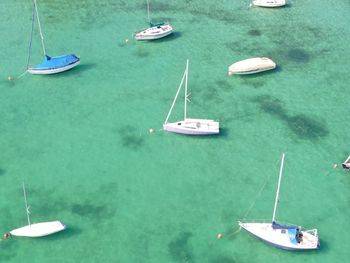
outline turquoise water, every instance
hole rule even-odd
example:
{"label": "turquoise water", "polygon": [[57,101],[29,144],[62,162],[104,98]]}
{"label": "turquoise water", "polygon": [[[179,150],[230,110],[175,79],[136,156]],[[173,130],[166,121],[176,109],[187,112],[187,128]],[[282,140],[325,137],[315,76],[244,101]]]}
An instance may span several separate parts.
{"label": "turquoise water", "polygon": [[[94,1],[42,0],[38,1],[47,50],[51,57],[73,52],[81,57],[81,65],[66,73],[50,76],[25,76],[17,78],[24,70],[27,58],[31,21],[31,0],[2,0],[0,6],[0,98],[0,199],[0,234],[26,224],[21,184],[26,183],[33,222],[61,220],[69,226],[66,231],[40,239],[15,238],[0,241],[0,262],[208,262],[213,263],[252,262],[344,262],[349,257],[347,225],[350,214],[350,173],[332,166],[343,161],[349,153],[348,118],[350,52],[349,1],[291,1],[287,8],[275,9],[249,8],[249,1],[151,1],[151,15],[154,20],[169,20],[175,29],[173,36],[154,42],[134,42],[131,34],[147,25],[146,1]],[[268,246],[243,231],[233,234],[237,229],[237,221],[245,215],[252,219],[271,219],[280,159],[282,151],[287,153],[277,219],[319,229],[321,250],[301,253],[284,251]],[[202,138],[181,136],[160,131],[183,73],[187,57],[190,59],[189,88],[192,94],[188,112],[189,117],[212,118],[220,121],[222,132],[220,136]],[[235,61],[256,56],[268,56],[278,63],[278,70],[252,76],[226,76],[227,67]],[[42,56],[39,35],[36,27],[33,44],[32,65],[41,62]],[[180,99],[174,110],[173,120],[182,116],[182,103]],[[222,232],[223,238],[218,241],[217,234]],[[14,76],[13,82],[6,79],[9,75]],[[149,128],[155,128],[155,133],[149,134]],[[265,189],[257,194],[267,181]]]}

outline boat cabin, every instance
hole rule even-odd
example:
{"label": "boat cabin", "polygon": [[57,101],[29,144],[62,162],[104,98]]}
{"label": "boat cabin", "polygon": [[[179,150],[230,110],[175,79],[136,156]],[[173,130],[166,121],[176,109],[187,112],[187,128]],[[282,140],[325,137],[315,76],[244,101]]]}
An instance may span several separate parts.
{"label": "boat cabin", "polygon": [[280,229],[282,234],[287,234],[289,238],[290,242],[291,242],[294,244],[296,244],[302,242],[303,235],[300,227],[299,226],[291,225],[282,225],[275,222],[272,223],[272,228],[275,229]]}

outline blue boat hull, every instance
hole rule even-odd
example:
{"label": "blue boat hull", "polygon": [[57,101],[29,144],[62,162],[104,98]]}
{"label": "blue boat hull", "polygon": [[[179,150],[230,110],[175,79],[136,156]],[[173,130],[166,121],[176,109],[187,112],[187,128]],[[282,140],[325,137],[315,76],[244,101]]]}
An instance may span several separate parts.
{"label": "blue boat hull", "polygon": [[45,56],[44,61],[40,64],[30,68],[29,67],[27,71],[32,74],[41,75],[54,74],[69,70],[70,69],[76,66],[80,63],[80,58],[73,54],[69,54],[71,55],[66,55],[54,57]]}

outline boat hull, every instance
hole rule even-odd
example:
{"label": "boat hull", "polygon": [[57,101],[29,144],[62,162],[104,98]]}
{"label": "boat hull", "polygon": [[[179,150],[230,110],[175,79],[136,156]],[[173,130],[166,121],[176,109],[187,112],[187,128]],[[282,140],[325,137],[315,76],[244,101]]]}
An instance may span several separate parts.
{"label": "boat hull", "polygon": [[45,222],[28,225],[14,230],[10,231],[10,234],[14,236],[31,237],[40,237],[50,235],[64,230],[67,227],[60,221],[52,221],[50,222]]}
{"label": "boat hull", "polygon": [[[65,63],[64,60],[62,63],[62,60],[67,56],[55,57],[54,57],[47,59],[41,64],[35,67],[29,68],[27,70],[30,74],[37,75],[45,75],[54,74],[66,71],[76,66],[80,63],[80,58],[79,58],[74,55],[67,55],[71,57],[75,56],[73,57],[75,58],[73,61]],[[60,61],[61,63],[55,66],[54,60],[55,61]],[[52,61],[53,63],[50,62]]]}
{"label": "boat hull", "polygon": [[255,0],[251,2],[254,4],[252,5],[263,7],[267,7],[271,8],[276,7],[281,7],[285,5],[286,5],[286,0]]}
{"label": "boat hull", "polygon": [[136,33],[135,34],[134,36],[135,40],[154,40],[159,39],[165,37],[169,35],[173,32],[173,28],[168,24],[163,24],[165,25],[151,27],[140,31]]}
{"label": "boat hull", "polygon": [[240,226],[251,234],[255,236],[269,244],[275,247],[287,250],[311,250],[319,248],[319,241],[317,233],[317,230],[313,230],[305,231],[301,230],[302,238],[298,240],[290,234],[289,229],[285,228],[273,228],[271,223],[251,223],[239,222]]}
{"label": "boat hull", "polygon": [[185,119],[185,120],[172,123],[167,123],[163,125],[163,129],[169,132],[171,132],[188,135],[214,135],[219,134],[219,122],[217,122],[212,120],[200,119]]}
{"label": "boat hull", "polygon": [[229,66],[228,71],[228,75],[239,74],[253,74],[265,71],[274,69],[276,68],[276,64],[271,59],[264,57],[259,57],[255,58],[252,58],[236,62]]}

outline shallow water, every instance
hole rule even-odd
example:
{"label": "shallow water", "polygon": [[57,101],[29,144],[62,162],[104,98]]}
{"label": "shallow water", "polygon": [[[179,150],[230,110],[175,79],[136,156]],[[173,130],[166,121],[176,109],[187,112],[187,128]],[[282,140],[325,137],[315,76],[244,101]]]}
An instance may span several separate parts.
{"label": "shallow water", "polygon": [[[340,163],[349,155],[347,111],[350,57],[348,46],[350,40],[349,17],[350,4],[346,1],[321,2],[293,0],[286,8],[276,9],[249,8],[249,1],[151,1],[151,17],[155,20],[169,20],[175,29],[173,36],[154,42],[134,42],[132,33],[148,25],[145,1],[97,1],[39,0],[38,5],[48,53],[51,57],[71,52],[81,56],[81,64],[68,72],[51,76],[19,76],[26,66],[31,25],[31,4],[29,0],[2,0],[0,6],[0,51],[0,184],[0,234],[26,224],[21,183],[26,183],[33,222],[60,219],[69,226],[66,231],[40,239],[14,238],[0,241],[0,262],[208,262],[212,263],[251,262],[342,262],[349,258],[348,243],[349,234],[344,230],[350,215],[350,174],[342,169],[333,169],[334,163]],[[321,246],[319,251],[297,253],[284,251],[268,246],[243,231],[235,235],[238,220],[245,216],[252,219],[271,219],[281,152],[287,153],[277,219],[319,229]],[[186,58],[190,58],[189,81],[191,96],[188,117],[211,118],[221,121],[222,133],[216,137],[186,137],[160,131],[185,68]],[[250,76],[226,76],[227,67],[235,61],[256,56],[268,56],[278,63],[278,70]],[[33,42],[32,65],[42,60],[40,40],[36,26]],[[172,119],[181,118],[183,103],[179,98]],[[223,239],[217,240],[217,233],[223,233]],[[9,75],[16,77],[13,81],[6,80]],[[149,128],[155,128],[155,133],[149,134]],[[266,188],[257,195],[266,182]]]}

